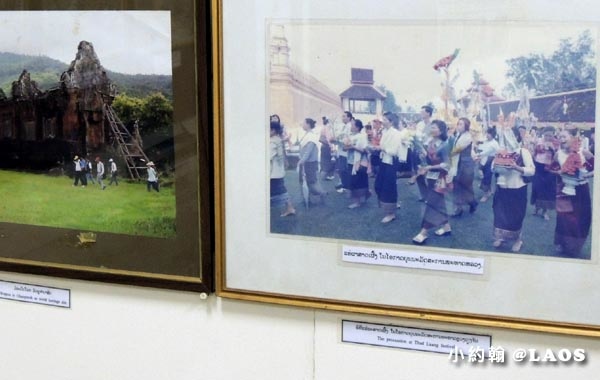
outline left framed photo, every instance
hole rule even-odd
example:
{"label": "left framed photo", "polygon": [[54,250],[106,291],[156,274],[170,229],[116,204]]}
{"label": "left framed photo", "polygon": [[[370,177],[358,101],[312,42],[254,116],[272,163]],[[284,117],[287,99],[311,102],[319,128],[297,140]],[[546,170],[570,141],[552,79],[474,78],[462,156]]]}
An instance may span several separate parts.
{"label": "left framed photo", "polygon": [[213,290],[212,268],[210,166],[209,81],[210,23],[208,3],[199,0],[122,2],[114,0],[92,1],[68,0],[42,1],[4,1],[0,6],[0,22],[4,25],[0,53],[0,270],[203,292]]}

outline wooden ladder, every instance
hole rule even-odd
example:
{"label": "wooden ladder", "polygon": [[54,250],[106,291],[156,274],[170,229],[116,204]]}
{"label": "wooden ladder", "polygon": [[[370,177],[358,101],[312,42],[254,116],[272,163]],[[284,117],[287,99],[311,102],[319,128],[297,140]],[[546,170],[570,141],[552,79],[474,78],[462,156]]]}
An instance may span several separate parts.
{"label": "wooden ladder", "polygon": [[103,107],[105,116],[110,126],[113,137],[113,145],[124,159],[131,178],[137,180],[143,179],[147,169],[146,164],[149,160],[142,148],[139,139],[133,136],[121,121],[111,106],[105,103]]}

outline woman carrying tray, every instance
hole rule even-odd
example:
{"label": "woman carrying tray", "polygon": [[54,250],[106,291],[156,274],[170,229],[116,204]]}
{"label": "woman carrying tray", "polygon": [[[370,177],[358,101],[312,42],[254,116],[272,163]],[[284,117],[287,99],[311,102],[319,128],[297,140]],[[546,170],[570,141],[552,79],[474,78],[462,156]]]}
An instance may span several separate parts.
{"label": "woman carrying tray", "polygon": [[519,252],[523,243],[521,232],[527,208],[527,183],[523,180],[523,176],[534,176],[535,168],[531,154],[528,150],[521,148],[512,130],[508,127],[500,127],[500,150],[496,155],[492,164],[494,171],[498,174],[493,201],[494,227],[494,238],[493,247],[500,248],[505,242],[512,242],[511,251]]}
{"label": "woman carrying tray", "polygon": [[555,155],[555,161],[551,168],[554,173],[559,174],[559,178],[556,193],[556,202],[557,220],[554,241],[556,252],[571,257],[578,256],[588,236],[591,225],[592,213],[590,190],[588,182],[593,175],[593,163],[594,157],[589,151],[581,149],[579,137],[573,136],[568,130],[563,130],[559,135],[560,148]]}

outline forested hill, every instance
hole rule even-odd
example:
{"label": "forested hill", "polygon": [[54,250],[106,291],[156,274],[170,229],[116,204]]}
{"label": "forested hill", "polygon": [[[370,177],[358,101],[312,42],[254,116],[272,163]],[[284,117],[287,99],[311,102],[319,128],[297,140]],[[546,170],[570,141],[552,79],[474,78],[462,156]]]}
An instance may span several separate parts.
{"label": "forested hill", "polygon": [[60,61],[43,56],[32,56],[10,53],[0,52],[0,86],[4,91],[6,95],[10,97],[10,90],[12,82],[17,80],[24,68],[32,74],[32,79],[36,81],[41,89],[45,90],[58,84],[61,73],[67,69],[68,65]]}
{"label": "forested hill", "polygon": [[[60,76],[68,67],[68,64],[62,62],[45,56],[34,56],[0,52],[0,86],[6,95],[10,97],[10,91],[12,83],[17,80],[24,69],[30,72],[32,79],[37,82],[40,89],[46,90],[59,84]],[[117,87],[120,93],[125,93],[130,96],[139,97],[145,97],[152,93],[159,92],[169,99],[172,99],[172,77],[168,75],[133,75],[117,73],[107,70],[107,75]]]}

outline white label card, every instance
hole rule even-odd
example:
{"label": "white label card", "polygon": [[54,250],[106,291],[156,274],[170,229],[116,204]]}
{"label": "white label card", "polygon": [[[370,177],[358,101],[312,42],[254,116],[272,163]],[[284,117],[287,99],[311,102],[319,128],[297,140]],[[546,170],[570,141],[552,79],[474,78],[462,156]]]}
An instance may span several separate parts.
{"label": "white label card", "polygon": [[46,305],[65,308],[70,308],[70,290],[68,289],[55,288],[29,284],[12,282],[0,280],[0,298],[9,300]]}
{"label": "white label card", "polygon": [[447,255],[432,253],[416,252],[412,252],[382,248],[372,248],[349,246],[344,245],[342,252],[342,260],[346,262],[411,268],[455,272],[471,274],[483,274],[485,261],[483,258],[475,257]]}
{"label": "white label card", "polygon": [[459,350],[462,352],[467,352],[471,349],[483,350],[484,354],[488,352],[491,345],[491,336],[423,329],[371,323],[342,320],[342,341],[344,342],[405,349],[441,353],[447,354],[455,350]]}

